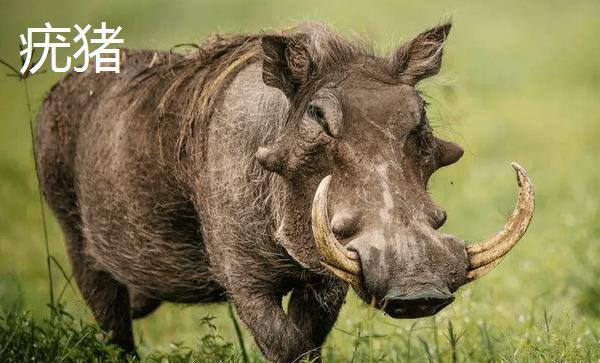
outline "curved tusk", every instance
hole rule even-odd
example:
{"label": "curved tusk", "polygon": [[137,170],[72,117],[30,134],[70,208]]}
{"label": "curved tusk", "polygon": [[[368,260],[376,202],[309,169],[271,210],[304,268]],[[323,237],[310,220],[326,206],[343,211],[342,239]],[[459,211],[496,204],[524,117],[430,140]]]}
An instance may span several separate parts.
{"label": "curved tusk", "polygon": [[515,246],[525,233],[533,217],[535,197],[532,184],[525,170],[518,164],[513,161],[512,165],[517,175],[519,190],[518,200],[515,209],[502,230],[493,237],[486,241],[473,245],[467,246],[467,251],[470,263],[470,270],[467,276],[468,280],[471,281],[481,277],[493,269],[510,250]]}
{"label": "curved tusk", "polygon": [[329,219],[327,207],[327,197],[331,176],[326,176],[320,183],[315,194],[312,207],[312,229],[315,242],[319,250],[323,257],[323,266],[330,271],[343,280],[358,287],[360,281],[361,268],[358,254],[347,249],[338,242],[331,229]]}

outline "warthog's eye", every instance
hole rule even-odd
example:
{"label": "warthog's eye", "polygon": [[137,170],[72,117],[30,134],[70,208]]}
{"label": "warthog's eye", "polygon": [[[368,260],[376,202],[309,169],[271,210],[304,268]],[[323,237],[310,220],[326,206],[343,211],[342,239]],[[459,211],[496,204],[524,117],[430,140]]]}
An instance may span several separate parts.
{"label": "warthog's eye", "polygon": [[325,111],[319,106],[313,103],[311,103],[308,108],[307,113],[309,117],[318,123],[329,136],[332,136],[328,123],[327,123]]}
{"label": "warthog's eye", "polygon": [[432,151],[433,140],[433,136],[431,128],[428,122],[425,107],[421,114],[421,119],[418,125],[411,131],[417,150],[418,154],[422,157],[429,157]]}

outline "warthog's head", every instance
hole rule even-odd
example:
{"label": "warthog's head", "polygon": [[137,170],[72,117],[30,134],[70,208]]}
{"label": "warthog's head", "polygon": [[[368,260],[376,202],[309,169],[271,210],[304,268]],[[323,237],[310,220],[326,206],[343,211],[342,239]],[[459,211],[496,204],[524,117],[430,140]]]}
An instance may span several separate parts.
{"label": "warthog's head", "polygon": [[520,190],[517,208],[502,231],[492,238],[479,244],[467,246],[462,239],[438,232],[446,219],[446,212],[432,201],[427,191],[428,180],[437,169],[454,163],[464,154],[461,146],[434,136],[426,115],[425,103],[415,88],[417,82],[438,72],[441,65],[442,49],[451,25],[447,24],[426,31],[403,45],[388,59],[367,54],[318,26],[311,26],[307,32],[264,36],[262,42],[264,54],[263,79],[266,84],[281,89],[291,101],[287,121],[278,140],[257,150],[256,158],[263,167],[280,175],[286,186],[287,206],[283,206],[278,238],[294,258],[308,268],[325,269],[350,284],[363,299],[396,318],[411,318],[433,315],[454,300],[453,294],[460,286],[481,276],[493,268],[523,235],[533,214],[533,190],[524,170],[515,163]]}

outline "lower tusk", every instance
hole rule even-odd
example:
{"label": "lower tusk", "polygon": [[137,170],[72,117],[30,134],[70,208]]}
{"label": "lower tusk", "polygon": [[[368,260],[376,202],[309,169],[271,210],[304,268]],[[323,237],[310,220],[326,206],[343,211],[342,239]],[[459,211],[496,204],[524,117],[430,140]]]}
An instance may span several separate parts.
{"label": "lower tusk", "polygon": [[486,265],[470,270],[467,274],[467,282],[471,282],[485,275],[486,274],[498,265],[502,260],[502,258],[500,258]]}
{"label": "lower tusk", "polygon": [[336,267],[330,265],[324,262],[321,262],[321,265],[330,272],[334,274],[337,277],[349,284],[355,287],[359,287],[360,285],[360,280],[359,276],[356,275],[345,271]]}
{"label": "lower tusk", "polygon": [[385,298],[383,304],[380,309],[381,311],[385,311],[386,308],[389,302],[389,299],[387,298]]}

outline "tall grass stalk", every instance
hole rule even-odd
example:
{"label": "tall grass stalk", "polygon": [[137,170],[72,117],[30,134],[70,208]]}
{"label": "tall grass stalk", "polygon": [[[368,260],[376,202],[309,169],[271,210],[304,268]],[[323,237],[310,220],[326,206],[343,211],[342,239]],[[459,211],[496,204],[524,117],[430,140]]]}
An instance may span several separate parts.
{"label": "tall grass stalk", "polygon": [[[23,73],[13,67],[7,62],[0,59],[0,63],[9,69],[11,73],[8,75],[17,78],[17,80],[22,81],[24,86],[25,99],[27,107],[28,122],[30,135],[32,161],[34,167],[37,185],[38,197],[44,242],[46,258],[46,265],[48,277],[50,306],[55,306],[54,285],[52,269],[52,257],[50,253],[47,226],[40,181],[36,161],[35,137],[34,133],[33,114],[29,89],[27,80],[34,74],[30,72],[31,66],[37,63],[36,61],[30,63]],[[25,59],[23,55],[20,56],[21,67],[25,66]],[[19,45],[19,49],[23,51],[22,45]]]}
{"label": "tall grass stalk", "polygon": [[457,363],[458,361],[458,353],[457,349],[458,343],[462,337],[463,337],[466,332],[467,331],[463,331],[462,333],[457,334],[454,329],[452,322],[449,319],[448,323],[447,332],[447,336],[445,333],[444,335],[450,344],[452,356],[452,361],[453,363]]}
{"label": "tall grass stalk", "polygon": [[229,304],[228,309],[230,317],[233,323],[237,338],[240,348],[242,354],[243,362],[245,363],[249,363],[249,359],[245,345],[243,337],[241,328],[236,318],[233,308],[232,304]]}

